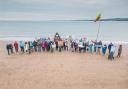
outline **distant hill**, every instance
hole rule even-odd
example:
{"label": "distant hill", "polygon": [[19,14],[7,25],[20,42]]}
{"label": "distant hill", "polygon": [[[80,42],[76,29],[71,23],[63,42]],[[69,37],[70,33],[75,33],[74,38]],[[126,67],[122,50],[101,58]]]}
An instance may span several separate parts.
{"label": "distant hill", "polygon": [[101,21],[128,21],[128,18],[112,18],[110,19],[101,19]]}
{"label": "distant hill", "polygon": [[[109,19],[102,19],[99,21],[128,21],[128,18],[111,18]],[[71,20],[74,21],[95,21],[93,20]]]}

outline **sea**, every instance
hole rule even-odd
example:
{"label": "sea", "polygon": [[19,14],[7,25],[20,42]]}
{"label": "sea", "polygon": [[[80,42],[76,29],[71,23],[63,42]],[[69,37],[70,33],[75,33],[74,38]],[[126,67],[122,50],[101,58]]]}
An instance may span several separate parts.
{"label": "sea", "polygon": [[[89,40],[95,40],[97,39],[98,29],[99,31],[98,40],[106,41],[113,42],[111,41],[117,42],[121,42],[128,43],[128,21],[102,21],[98,22],[88,21],[65,21],[62,20],[58,21],[0,21],[0,40],[31,40],[37,38],[41,38],[45,37],[54,36],[57,31],[60,35],[60,36],[64,38],[64,37],[73,36],[71,37],[75,39],[78,38],[83,38],[83,37]],[[99,25],[100,23],[100,27]]]}

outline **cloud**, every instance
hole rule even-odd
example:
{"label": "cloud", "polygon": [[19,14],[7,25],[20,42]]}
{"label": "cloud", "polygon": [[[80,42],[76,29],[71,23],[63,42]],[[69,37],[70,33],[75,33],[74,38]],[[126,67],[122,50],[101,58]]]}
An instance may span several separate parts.
{"label": "cloud", "polygon": [[103,13],[104,17],[122,16],[128,16],[128,12],[126,12],[128,8],[128,4],[127,6],[128,0],[0,0],[0,19],[3,20],[3,19],[7,20],[39,20],[62,19],[83,19],[87,18],[92,19],[96,15],[99,13]]}
{"label": "cloud", "polygon": [[11,0],[19,3],[67,3],[65,4],[74,3],[78,3],[91,4],[101,3],[105,1],[108,1],[106,0]]}
{"label": "cloud", "polygon": [[8,0],[11,1],[22,4],[42,4],[42,5],[47,3],[48,4],[53,4],[57,5],[55,4],[66,5],[75,5],[73,6],[78,5],[84,5],[82,4],[87,5],[121,5],[119,4],[127,5],[128,4],[128,0]]}
{"label": "cloud", "polygon": [[47,4],[52,5],[59,5],[66,6],[70,5],[70,6],[85,5],[91,5],[89,6],[98,5],[109,5],[107,6],[112,5],[122,5],[120,4],[125,5],[127,5],[128,4],[128,0],[1,0],[0,3],[3,3],[3,1],[5,5],[6,4],[11,3],[9,4],[13,3],[11,4],[15,3],[13,4],[26,5],[46,5],[44,4],[49,5]]}
{"label": "cloud", "polygon": [[109,1],[113,1],[111,0],[8,0],[6,1],[11,1],[17,3],[17,4],[28,5],[55,5],[69,7],[73,7],[83,5],[81,6],[86,5],[92,5],[90,6],[97,5],[104,5],[108,3]]}

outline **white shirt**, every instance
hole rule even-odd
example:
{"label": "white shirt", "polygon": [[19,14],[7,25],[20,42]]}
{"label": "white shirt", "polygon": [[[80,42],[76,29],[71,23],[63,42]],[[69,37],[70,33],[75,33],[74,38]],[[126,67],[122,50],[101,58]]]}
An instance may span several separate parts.
{"label": "white shirt", "polygon": [[111,52],[115,52],[116,48],[116,46],[111,46]]}

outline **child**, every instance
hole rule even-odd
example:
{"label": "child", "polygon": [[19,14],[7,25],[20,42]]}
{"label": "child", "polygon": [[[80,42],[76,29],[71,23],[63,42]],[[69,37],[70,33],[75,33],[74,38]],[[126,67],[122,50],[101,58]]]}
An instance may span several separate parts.
{"label": "child", "polygon": [[106,43],[104,46],[103,44],[102,51],[103,56],[105,56],[107,48],[107,47]]}

